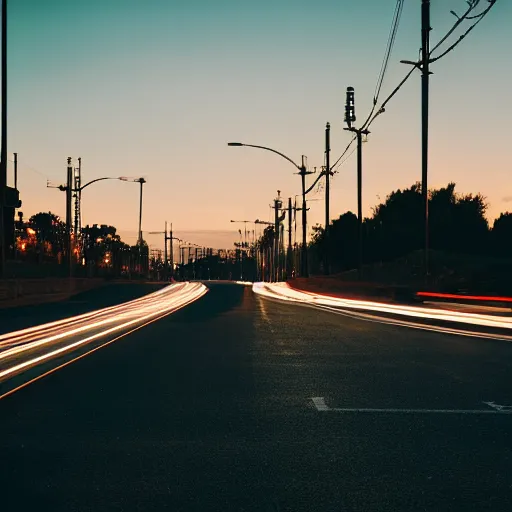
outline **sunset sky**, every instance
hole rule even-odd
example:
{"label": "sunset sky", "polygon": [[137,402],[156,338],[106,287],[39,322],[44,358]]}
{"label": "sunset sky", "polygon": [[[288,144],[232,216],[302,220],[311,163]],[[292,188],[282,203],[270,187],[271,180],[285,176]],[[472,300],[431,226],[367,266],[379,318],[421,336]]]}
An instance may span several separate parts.
{"label": "sunset sky", "polygon": [[[269,219],[269,205],[279,188],[285,198],[300,193],[300,180],[289,163],[270,153],[250,148],[227,148],[228,140],[273,147],[298,161],[307,154],[310,168],[324,164],[324,123],[331,122],[332,158],[334,162],[350,139],[343,125],[345,90],[348,85],[355,87],[357,119],[363,119],[369,111],[391,24],[396,0],[194,0],[18,0],[9,2],[9,152],[19,153],[19,184],[25,217],[48,209],[64,217],[64,193],[46,186],[47,178],[56,184],[64,183],[67,157],[82,157],[83,181],[105,176],[146,177],[143,231],[161,231],[165,220],[173,223],[176,232],[201,245],[229,247],[236,238],[230,219]],[[490,202],[489,220],[512,207],[512,181],[510,177],[510,67],[512,4],[499,0],[489,15],[456,50],[434,65],[431,86],[430,186],[440,186],[454,180],[459,192],[482,192]],[[375,124],[364,150],[363,198],[365,215],[393,189],[409,186],[420,179],[420,76],[414,75]],[[126,242],[135,243],[138,218],[138,184],[109,181],[90,186],[83,194],[83,224],[102,223],[116,226]],[[381,98],[385,98],[409,68],[398,61],[417,58],[420,41],[420,0],[407,0]],[[339,170],[332,183],[331,218],[356,207],[355,154]],[[432,41],[437,41],[454,21],[450,9],[460,13],[467,3],[462,0],[432,0]],[[310,204],[310,225],[324,222],[323,193],[318,193]],[[12,185],[12,163],[9,163],[9,180]],[[147,237],[156,246],[160,239]]]}

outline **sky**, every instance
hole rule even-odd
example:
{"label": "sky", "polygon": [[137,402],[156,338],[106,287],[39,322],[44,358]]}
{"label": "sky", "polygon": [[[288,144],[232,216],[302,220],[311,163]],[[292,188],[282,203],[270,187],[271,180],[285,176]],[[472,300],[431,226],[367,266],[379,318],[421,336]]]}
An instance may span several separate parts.
{"label": "sky", "polygon": [[[82,182],[101,177],[144,176],[143,232],[150,245],[162,245],[163,236],[146,234],[150,231],[163,231],[165,221],[172,222],[175,234],[200,245],[228,247],[239,237],[231,220],[271,219],[270,204],[279,189],[284,199],[300,194],[300,178],[291,164],[271,153],[256,149],[227,147],[228,140],[272,147],[298,161],[306,154],[311,171],[324,164],[324,129],[327,121],[331,122],[331,161],[335,161],[351,138],[343,123],[346,86],[355,87],[357,120],[363,120],[369,112],[395,8],[396,0],[194,0],[11,0],[8,5],[8,152],[18,152],[19,186],[25,217],[46,210],[65,217],[65,193],[47,186],[47,179],[57,185],[65,182],[67,157],[82,158]],[[498,0],[490,14],[454,51],[433,65],[431,78],[430,151],[429,182],[433,188],[454,181],[460,193],[481,192],[490,203],[489,220],[512,208],[512,181],[510,177],[510,67],[512,4],[505,0]],[[365,215],[392,190],[409,186],[421,179],[420,112],[420,74],[414,74],[375,123],[363,151],[363,211]],[[82,192],[82,222],[114,225],[127,243],[135,243],[138,223],[139,184],[113,180],[96,183]],[[409,69],[399,60],[417,58],[420,41],[420,0],[406,0],[381,99],[386,97]],[[331,186],[331,219],[349,210],[357,211],[355,154],[338,169]],[[432,42],[438,41],[455,20],[449,11],[463,12],[464,0],[432,0]],[[323,190],[311,196],[308,224],[324,223],[324,195]],[[12,185],[12,162],[9,162],[9,181]]]}

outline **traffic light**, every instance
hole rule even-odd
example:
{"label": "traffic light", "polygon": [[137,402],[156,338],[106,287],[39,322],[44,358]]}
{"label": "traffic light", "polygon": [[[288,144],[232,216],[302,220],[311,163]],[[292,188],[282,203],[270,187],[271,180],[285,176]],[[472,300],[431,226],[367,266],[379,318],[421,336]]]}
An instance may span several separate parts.
{"label": "traffic light", "polygon": [[344,121],[347,124],[349,128],[352,128],[352,123],[356,122],[355,109],[355,93],[353,87],[347,87],[346,94],[345,117]]}

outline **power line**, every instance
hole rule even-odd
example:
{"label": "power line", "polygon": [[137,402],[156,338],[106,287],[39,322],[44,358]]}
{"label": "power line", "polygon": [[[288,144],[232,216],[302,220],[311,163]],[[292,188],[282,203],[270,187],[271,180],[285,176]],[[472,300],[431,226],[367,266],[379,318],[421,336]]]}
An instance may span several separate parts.
{"label": "power line", "polygon": [[[403,8],[404,0],[397,0],[394,13],[385,53],[378,78],[374,94],[373,102],[373,106],[367,119],[363,125],[363,129],[367,127],[366,124],[371,118],[375,110],[386,73],[392,51],[396,38]],[[355,141],[357,137],[354,136],[341,155],[332,166],[332,172],[335,172],[342,165],[341,161],[347,153]],[[349,157],[354,152],[353,150]]]}
{"label": "power line", "polygon": [[[18,166],[35,173],[46,179],[51,181],[49,176],[46,174],[31,166],[26,163],[21,159],[18,158]],[[9,162],[14,163],[14,160],[8,159]]]}
{"label": "power line", "polygon": [[437,50],[455,31],[463,22],[469,19],[473,19],[473,17],[469,17],[472,11],[477,7],[481,0],[475,0],[468,3],[469,7],[462,16],[459,16],[453,11],[450,12],[458,19],[445,35],[431,50],[431,54]]}
{"label": "power line", "polygon": [[[430,59],[430,63],[436,62],[450,52],[461,43],[464,38],[477,26],[488,13],[495,4],[497,0],[488,0],[489,5],[481,12],[473,16],[471,14],[481,2],[481,0],[472,0],[469,4],[468,8],[461,17],[452,12],[457,18],[457,20],[447,33],[434,47],[430,52],[430,56],[445,42],[464,21],[471,20],[476,20],[450,47],[438,56]],[[374,105],[368,118],[363,125],[363,129],[368,129],[378,116],[385,112],[385,107],[398,92],[414,72],[415,70],[420,68],[421,62],[412,62],[413,66],[400,82],[382,103],[378,111],[375,113],[376,105]],[[333,166],[334,173],[349,157],[342,161],[342,158],[346,155],[356,138],[354,137],[349,143],[341,155]]]}
{"label": "power line", "polygon": [[[449,53],[458,46],[467,35],[481,22],[495,4],[497,0],[488,0],[489,6],[483,11],[477,15],[473,16],[469,16],[464,19],[468,20],[472,20],[476,19],[475,23],[472,24],[448,49],[443,52],[438,56],[430,59],[430,63],[435,62],[443,57]],[[458,18],[457,23],[464,18],[460,18],[452,11]],[[430,56],[432,53],[439,45],[439,44],[431,51]],[[480,2],[477,0],[477,4]]]}
{"label": "power line", "polygon": [[379,97],[389,62],[390,57],[393,49],[403,9],[404,0],[397,0],[391,28],[383,61],[375,89],[373,101],[374,105],[376,105]]}
{"label": "power line", "polygon": [[356,137],[354,137],[349,143],[341,155],[333,165],[332,168],[332,172],[336,172],[336,169],[342,164],[338,165],[338,164],[349,150],[352,145],[356,139]]}

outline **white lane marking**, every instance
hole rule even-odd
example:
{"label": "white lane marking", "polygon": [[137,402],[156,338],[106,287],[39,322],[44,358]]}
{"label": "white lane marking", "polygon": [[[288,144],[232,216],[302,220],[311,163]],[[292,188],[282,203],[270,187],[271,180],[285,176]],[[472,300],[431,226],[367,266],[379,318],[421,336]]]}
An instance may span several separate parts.
{"label": "white lane marking", "polygon": [[497,404],[493,401],[491,402],[482,402],[485,404],[497,410],[497,411],[510,413],[511,411],[512,413],[512,406],[506,405],[501,405]]}
{"label": "white lane marking", "polygon": [[[407,408],[333,408],[328,406],[325,402],[324,397],[315,397],[311,399],[319,412],[331,411],[345,413],[392,413],[415,414],[479,414],[498,414],[503,415],[512,414],[512,408],[508,409],[499,409],[487,402],[483,402],[486,404],[496,408],[492,410],[470,409],[419,409],[415,408],[411,409]],[[509,406],[499,406],[502,407],[511,407]]]}
{"label": "white lane marking", "polygon": [[329,409],[329,407],[327,406],[323,397],[313,397],[312,400],[315,406],[318,411],[328,411]]}
{"label": "white lane marking", "polygon": [[264,301],[260,298],[259,299],[259,304],[263,319],[267,322],[271,333],[274,333],[271,322],[266,309]]}

